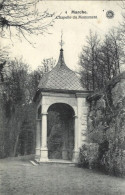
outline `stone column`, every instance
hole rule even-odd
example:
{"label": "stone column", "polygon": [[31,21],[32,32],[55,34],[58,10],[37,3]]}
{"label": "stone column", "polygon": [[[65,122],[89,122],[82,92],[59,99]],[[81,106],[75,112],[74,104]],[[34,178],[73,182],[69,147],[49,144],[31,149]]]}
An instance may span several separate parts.
{"label": "stone column", "polygon": [[74,125],[74,145],[73,158],[73,162],[77,162],[78,160],[77,161],[79,153],[78,144],[78,117],[76,116],[73,117],[75,118]]}
{"label": "stone column", "polygon": [[40,137],[41,123],[41,119],[36,119],[36,154],[35,159],[38,159],[40,156]]}
{"label": "stone column", "polygon": [[47,113],[42,113],[42,117],[41,132],[41,141],[40,156],[40,162],[43,162],[48,161],[48,156],[47,141]]}

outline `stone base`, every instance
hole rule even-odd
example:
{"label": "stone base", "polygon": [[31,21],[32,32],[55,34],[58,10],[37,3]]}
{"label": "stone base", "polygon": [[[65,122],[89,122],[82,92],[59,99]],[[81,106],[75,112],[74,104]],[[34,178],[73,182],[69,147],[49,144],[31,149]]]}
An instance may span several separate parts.
{"label": "stone base", "polygon": [[41,148],[40,151],[40,158],[39,162],[47,162],[48,160],[48,149],[46,148]]}
{"label": "stone base", "polygon": [[40,158],[39,163],[42,162],[49,162],[49,159],[47,158],[42,159],[44,158]]}
{"label": "stone base", "polygon": [[78,163],[79,153],[79,151],[73,151],[73,157],[72,162],[77,163]]}

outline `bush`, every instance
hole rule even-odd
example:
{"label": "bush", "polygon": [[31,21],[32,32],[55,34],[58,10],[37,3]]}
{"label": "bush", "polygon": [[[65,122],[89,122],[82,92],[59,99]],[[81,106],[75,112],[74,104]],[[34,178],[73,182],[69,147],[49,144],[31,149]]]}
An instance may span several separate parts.
{"label": "bush", "polygon": [[118,176],[124,176],[125,174],[125,150],[118,148],[115,143],[114,145],[112,142],[112,147],[109,147],[109,142],[105,140],[105,141],[100,144],[94,143],[92,143],[85,145],[84,144],[80,150],[78,165],[80,167],[86,168],[99,170],[107,174]]}
{"label": "bush", "polygon": [[80,147],[80,150],[78,164],[79,167],[83,167],[88,168],[89,167],[89,163],[88,154],[87,145],[83,145],[81,149]]}
{"label": "bush", "polygon": [[97,168],[98,164],[97,159],[98,161],[98,144],[94,143],[91,143],[87,145],[83,145],[81,149],[80,148],[79,160],[78,165],[81,167],[83,167],[91,169]]}

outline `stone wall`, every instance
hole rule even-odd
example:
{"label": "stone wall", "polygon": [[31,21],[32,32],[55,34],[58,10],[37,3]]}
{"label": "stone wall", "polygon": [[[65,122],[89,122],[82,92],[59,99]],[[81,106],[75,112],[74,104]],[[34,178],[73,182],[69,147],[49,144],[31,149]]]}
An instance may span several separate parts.
{"label": "stone wall", "polygon": [[100,92],[94,93],[89,96],[87,100],[89,104],[88,121],[87,135],[88,139],[88,144],[83,146],[81,150],[80,157],[81,162],[86,165],[90,168],[98,168],[111,174],[118,175],[125,175],[125,72],[114,78],[108,85],[106,89]]}
{"label": "stone wall", "polygon": [[78,133],[78,145],[79,149],[85,142],[86,144],[86,138],[87,122],[87,117],[88,109],[88,105],[86,101],[86,98],[81,97],[83,98],[78,97],[77,99],[78,107],[78,127],[79,131],[77,131]]}

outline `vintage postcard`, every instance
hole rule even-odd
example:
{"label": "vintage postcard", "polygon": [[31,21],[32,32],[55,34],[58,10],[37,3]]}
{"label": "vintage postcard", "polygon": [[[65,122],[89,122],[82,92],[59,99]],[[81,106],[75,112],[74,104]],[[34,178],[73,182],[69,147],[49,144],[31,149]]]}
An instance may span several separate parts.
{"label": "vintage postcard", "polygon": [[125,86],[125,1],[73,1],[11,0],[0,0],[0,194],[11,195],[78,195],[125,195]]}

